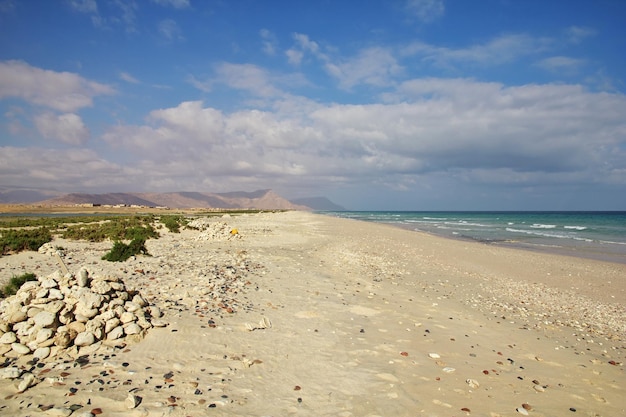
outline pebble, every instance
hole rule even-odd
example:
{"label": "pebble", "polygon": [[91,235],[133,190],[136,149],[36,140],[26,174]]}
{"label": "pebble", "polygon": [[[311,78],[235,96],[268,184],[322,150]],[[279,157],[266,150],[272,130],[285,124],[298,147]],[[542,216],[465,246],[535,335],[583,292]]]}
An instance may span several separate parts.
{"label": "pebble", "polygon": [[129,393],[125,401],[125,404],[128,409],[133,409],[139,406],[142,400],[142,397]]}
{"label": "pebble", "polygon": [[480,385],[478,381],[474,379],[466,379],[466,383],[472,388],[475,389],[479,387]]}
{"label": "pebble", "polygon": [[523,416],[528,416],[529,414],[527,410],[522,407],[518,407],[517,409],[516,407],[516,411],[520,414],[525,415]]}
{"label": "pebble", "polygon": [[439,354],[435,353],[429,353],[428,356],[433,359],[439,359],[441,356]]}

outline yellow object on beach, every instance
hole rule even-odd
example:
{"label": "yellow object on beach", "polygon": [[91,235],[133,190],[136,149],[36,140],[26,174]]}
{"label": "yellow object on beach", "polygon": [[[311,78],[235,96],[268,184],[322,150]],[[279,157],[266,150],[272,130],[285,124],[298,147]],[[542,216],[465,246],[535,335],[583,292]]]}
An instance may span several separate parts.
{"label": "yellow object on beach", "polygon": [[236,235],[238,234],[238,230],[236,229],[232,229],[230,233],[232,234],[230,235]]}

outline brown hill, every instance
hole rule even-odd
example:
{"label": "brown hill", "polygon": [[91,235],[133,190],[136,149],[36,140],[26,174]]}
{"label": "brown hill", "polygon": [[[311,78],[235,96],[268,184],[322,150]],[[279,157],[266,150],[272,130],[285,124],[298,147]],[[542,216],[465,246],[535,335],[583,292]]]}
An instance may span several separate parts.
{"label": "brown hill", "polygon": [[270,190],[259,190],[254,192],[213,193],[193,192],[147,193],[118,193],[96,194],[73,193],[42,201],[37,204],[52,206],[79,205],[91,204],[96,205],[118,205],[156,207],[182,208],[261,209],[267,210],[276,209],[300,209],[309,210],[306,206],[294,204]]}

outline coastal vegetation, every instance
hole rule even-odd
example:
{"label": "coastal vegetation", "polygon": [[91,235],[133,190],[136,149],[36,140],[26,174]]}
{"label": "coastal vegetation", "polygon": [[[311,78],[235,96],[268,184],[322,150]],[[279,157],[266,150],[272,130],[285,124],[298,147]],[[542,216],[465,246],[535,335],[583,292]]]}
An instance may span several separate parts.
{"label": "coastal vegetation", "polygon": [[0,288],[0,298],[5,298],[10,296],[16,294],[19,289],[25,282],[29,281],[33,281],[37,279],[35,274],[31,273],[26,273],[19,276],[13,276],[6,285],[2,288]]}
{"label": "coastal vegetation", "polygon": [[31,250],[35,251],[42,245],[52,240],[52,234],[49,228],[45,226],[33,229],[8,229],[0,230],[0,245],[1,255],[3,256],[10,253],[15,253],[27,250]]}

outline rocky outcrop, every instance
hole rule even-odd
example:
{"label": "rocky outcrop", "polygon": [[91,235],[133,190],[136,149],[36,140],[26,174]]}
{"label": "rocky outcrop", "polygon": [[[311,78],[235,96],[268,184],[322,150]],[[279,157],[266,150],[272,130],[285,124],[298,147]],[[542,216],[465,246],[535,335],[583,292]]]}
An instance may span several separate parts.
{"label": "rocky outcrop", "polygon": [[166,325],[160,318],[161,314],[160,309],[149,305],[139,292],[128,290],[122,280],[113,276],[90,277],[87,269],[81,269],[77,275],[69,274],[64,275],[59,271],[45,277],[39,277],[37,281],[26,282],[15,295],[0,302],[0,356],[13,358],[31,355],[34,361],[42,361],[60,354],[68,354],[75,356],[96,351],[101,345],[117,347],[125,345],[128,341],[141,339],[151,327]]}

